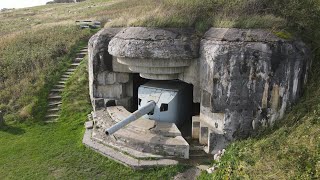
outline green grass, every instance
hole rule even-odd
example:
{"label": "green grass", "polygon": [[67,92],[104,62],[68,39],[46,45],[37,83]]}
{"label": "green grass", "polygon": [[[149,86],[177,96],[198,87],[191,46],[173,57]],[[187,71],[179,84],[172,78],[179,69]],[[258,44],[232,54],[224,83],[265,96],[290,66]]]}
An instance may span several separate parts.
{"label": "green grass", "polygon": [[184,167],[178,166],[152,169],[141,171],[135,171],[127,167],[125,167],[96,153],[82,145],[82,138],[84,131],[84,123],[88,114],[91,110],[88,94],[88,83],[86,67],[86,62],[83,62],[79,68],[69,81],[63,94],[63,102],[61,118],[58,123],[51,124],[33,123],[28,125],[24,123],[21,124],[9,125],[0,129],[0,179],[91,179],[168,179],[179,171]]}
{"label": "green grass", "polygon": [[68,4],[56,4],[16,10],[11,12],[0,13],[0,110],[4,111],[7,126],[0,129],[0,179],[89,179],[93,178],[106,179],[167,179],[184,168],[180,166],[153,169],[144,171],[134,171],[105,158],[84,147],[81,142],[84,129],[83,124],[91,108],[88,99],[86,70],[84,63],[68,83],[67,88],[63,95],[62,115],[59,123],[46,125],[41,122],[46,109],[48,92],[71,60],[77,47],[81,46],[93,32],[79,29],[75,27],[75,20],[82,20],[86,19],[102,21],[108,27],[142,26],[153,27],[193,27],[200,35],[211,27],[262,28],[266,28],[271,30],[280,37],[288,39],[298,36],[310,46],[315,56],[311,75],[303,97],[292,109],[288,111],[288,115],[273,128],[265,130],[255,137],[246,140],[233,143],[228,148],[226,154],[218,164],[220,168],[212,175],[203,173],[200,179],[304,179],[319,178],[320,160],[319,126],[320,116],[320,88],[319,83],[320,51],[320,0],[314,0],[129,0],[88,0],[82,3]]}
{"label": "green grass", "polygon": [[81,30],[75,27],[69,26],[53,26],[55,27],[41,29],[33,31],[26,31],[10,37],[5,38],[0,40],[0,90],[0,110],[5,113],[5,120],[8,122],[18,122],[26,119],[33,120],[37,120],[41,119],[41,115],[46,110],[40,108],[46,106],[46,99],[49,89],[69,63],[71,62],[69,57],[74,53],[74,49],[76,44],[82,43],[88,39],[92,33],[88,30]]}

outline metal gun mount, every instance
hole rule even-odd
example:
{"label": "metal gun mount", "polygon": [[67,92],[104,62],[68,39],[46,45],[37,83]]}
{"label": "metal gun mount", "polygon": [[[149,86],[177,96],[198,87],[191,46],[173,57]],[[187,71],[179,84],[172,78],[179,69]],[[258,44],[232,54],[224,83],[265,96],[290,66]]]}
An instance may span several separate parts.
{"label": "metal gun mount", "polygon": [[106,135],[111,135],[128,124],[138,119],[148,113],[153,111],[156,105],[157,104],[153,101],[151,101],[147,103],[147,104],[136,111],[134,112],[129,116],[125,119],[117,123],[111,127],[105,130]]}

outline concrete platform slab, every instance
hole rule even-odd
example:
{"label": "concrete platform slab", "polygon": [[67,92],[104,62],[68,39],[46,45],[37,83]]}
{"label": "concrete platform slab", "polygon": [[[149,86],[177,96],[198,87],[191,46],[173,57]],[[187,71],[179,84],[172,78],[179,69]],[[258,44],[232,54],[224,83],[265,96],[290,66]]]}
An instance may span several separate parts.
{"label": "concrete platform slab", "polygon": [[156,121],[141,118],[136,121],[131,123],[118,131],[111,136],[107,136],[105,133],[105,130],[121,120],[125,118],[130,114],[125,108],[118,106],[109,107],[104,110],[98,110],[93,113],[93,119],[95,123],[93,131],[92,138],[106,145],[114,144],[127,147],[136,151],[147,153],[155,154],[165,156],[181,158],[189,158],[189,145],[181,135],[180,131],[174,124],[170,123],[154,122]]}
{"label": "concrete platform slab", "polygon": [[140,169],[152,167],[157,166],[162,166],[177,165],[178,161],[170,159],[165,159],[155,160],[149,159],[151,160],[142,160],[134,158],[126,154],[112,148],[104,145],[92,139],[91,136],[93,130],[91,129],[86,129],[83,139],[83,144],[99,153],[112,159],[126,166],[128,166],[134,169]]}

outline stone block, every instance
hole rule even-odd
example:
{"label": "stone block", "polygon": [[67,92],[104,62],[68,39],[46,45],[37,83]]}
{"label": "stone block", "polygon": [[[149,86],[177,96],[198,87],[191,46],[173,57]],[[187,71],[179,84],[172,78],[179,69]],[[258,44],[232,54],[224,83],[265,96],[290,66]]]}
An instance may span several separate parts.
{"label": "stone block", "polygon": [[200,132],[199,143],[205,145],[209,144],[208,143],[209,128],[205,123],[201,122],[200,123]]}
{"label": "stone block", "polygon": [[192,119],[192,138],[195,139],[199,139],[200,131],[200,120],[199,116],[193,116]]}
{"label": "stone block", "polygon": [[115,81],[118,83],[127,83],[129,81],[130,77],[128,73],[115,73]]}
{"label": "stone block", "polygon": [[127,73],[120,73],[112,72],[104,71],[106,72],[99,73],[97,76],[98,85],[110,85],[118,83],[122,84],[123,83],[127,83],[129,80],[129,74]]}
{"label": "stone block", "polygon": [[105,84],[111,85],[109,84],[115,84],[116,82],[116,77],[115,79],[116,74],[112,72],[108,72],[110,73],[105,74]]}
{"label": "stone block", "polygon": [[207,153],[215,154],[220,150],[224,149],[226,146],[228,142],[223,134],[221,134],[214,132],[209,132],[208,141]]}
{"label": "stone block", "polygon": [[123,84],[114,84],[112,85],[97,86],[96,88],[96,92],[95,90],[94,96],[100,98],[109,98],[122,99],[120,98],[125,97],[125,85]]}
{"label": "stone block", "polygon": [[85,123],[85,128],[88,129],[92,129],[94,124],[93,121],[88,121],[86,122]]}

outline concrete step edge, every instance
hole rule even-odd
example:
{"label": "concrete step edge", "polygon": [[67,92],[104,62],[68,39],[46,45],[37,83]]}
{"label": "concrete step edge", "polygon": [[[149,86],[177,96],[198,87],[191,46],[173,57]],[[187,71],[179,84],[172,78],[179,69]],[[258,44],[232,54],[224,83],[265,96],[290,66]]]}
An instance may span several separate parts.
{"label": "concrete step edge", "polygon": [[57,118],[61,115],[55,114],[50,114],[45,116],[47,118]]}
{"label": "concrete step edge", "polygon": [[48,99],[61,99],[63,97],[61,96],[49,96]]}

